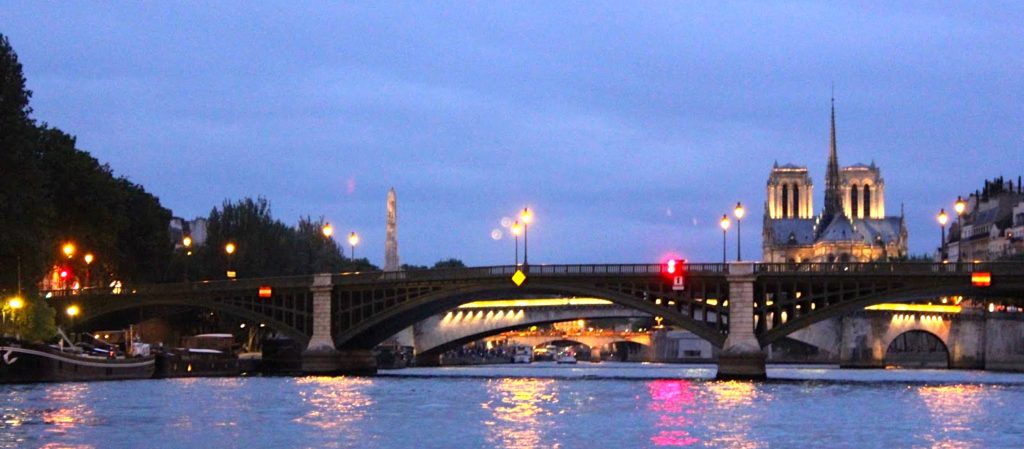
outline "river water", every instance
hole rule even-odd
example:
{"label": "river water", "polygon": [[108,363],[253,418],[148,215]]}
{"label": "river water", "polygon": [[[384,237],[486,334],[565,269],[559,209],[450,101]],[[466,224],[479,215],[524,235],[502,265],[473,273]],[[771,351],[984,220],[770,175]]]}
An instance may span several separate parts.
{"label": "river water", "polygon": [[789,448],[806,447],[853,448],[1024,448],[1024,375],[970,371],[908,370],[844,370],[815,367],[769,367],[770,382],[714,382],[714,366],[606,363],[571,366],[537,363],[531,365],[409,369],[385,372],[375,377],[242,377],[0,386],[0,447],[91,448],[529,448],[632,448],[655,447]]}

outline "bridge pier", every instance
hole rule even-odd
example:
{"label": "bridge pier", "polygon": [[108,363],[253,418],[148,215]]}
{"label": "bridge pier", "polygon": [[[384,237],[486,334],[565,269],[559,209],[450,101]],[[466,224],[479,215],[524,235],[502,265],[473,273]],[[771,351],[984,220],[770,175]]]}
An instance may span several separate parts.
{"label": "bridge pier", "polygon": [[315,274],[311,289],[313,296],[313,332],[308,345],[301,355],[301,369],[303,373],[312,374],[328,374],[338,372],[340,368],[340,361],[339,354],[334,345],[331,335],[331,294],[333,287],[330,273]]}
{"label": "bridge pier", "polygon": [[718,360],[717,378],[721,380],[766,380],[765,355],[755,334],[753,320],[754,282],[756,278],[752,261],[729,263],[729,332]]}

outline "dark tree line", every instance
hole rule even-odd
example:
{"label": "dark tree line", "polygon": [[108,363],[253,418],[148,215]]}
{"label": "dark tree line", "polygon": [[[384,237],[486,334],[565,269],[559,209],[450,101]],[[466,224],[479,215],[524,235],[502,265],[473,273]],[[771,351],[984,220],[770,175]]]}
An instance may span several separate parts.
{"label": "dark tree line", "polygon": [[[87,252],[95,256],[89,271],[95,283],[108,278],[139,282],[154,282],[166,278],[172,249],[167,225],[172,213],[160,204],[159,199],[124,177],[115,176],[110,168],[76,146],[75,136],[34,120],[29,102],[32,94],[27,88],[21,65],[7,37],[0,34],[0,274],[0,290],[13,291],[18,281],[17,266],[20,259],[22,285],[25,291],[32,292],[38,281],[56,265],[68,266],[79,279],[86,267],[82,258]],[[61,248],[65,242],[73,242],[77,250],[71,259],[62,256]]]}
{"label": "dark tree line", "polygon": [[[379,269],[365,258],[353,260],[345,257],[343,249],[334,238],[323,236],[323,218],[315,221],[308,217],[302,217],[294,228],[272,217],[269,202],[263,198],[254,199],[248,198],[236,202],[226,200],[220,208],[213,208],[207,219],[207,241],[203,245],[195,247],[190,257],[184,248],[179,248],[175,253],[172,271],[179,274],[179,280],[187,270],[189,279],[224,279],[229,268],[241,278],[296,275],[321,272],[368,271]],[[235,246],[235,252],[229,256],[224,249],[229,242]]]}

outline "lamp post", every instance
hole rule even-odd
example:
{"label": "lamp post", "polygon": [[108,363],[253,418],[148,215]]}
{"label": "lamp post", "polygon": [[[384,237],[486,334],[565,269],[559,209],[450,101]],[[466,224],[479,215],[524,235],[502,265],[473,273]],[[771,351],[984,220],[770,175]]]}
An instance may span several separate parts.
{"label": "lamp post", "polygon": [[518,261],[518,237],[522,232],[523,228],[518,221],[515,221],[511,227],[510,230],[514,237],[515,253],[515,266],[517,267],[519,266]]}
{"label": "lamp post", "polygon": [[93,262],[94,258],[93,254],[87,253],[83,258],[86,264],[86,279],[85,288],[89,288],[91,285],[91,263]]}
{"label": "lamp post", "polygon": [[232,261],[232,256],[236,249],[236,245],[232,242],[228,242],[225,246],[225,252],[227,256],[227,270],[226,274],[227,278],[232,279],[236,277],[237,273],[233,270]]}
{"label": "lamp post", "polygon": [[520,220],[523,224],[524,246],[524,253],[523,266],[526,267],[528,266],[528,226],[532,221],[533,213],[527,208],[525,206],[520,216]]}
{"label": "lamp post", "polygon": [[736,218],[737,230],[737,262],[741,261],[741,221],[745,214],[745,210],[740,202],[738,202],[734,210],[734,214]]}
{"label": "lamp post", "polygon": [[192,254],[191,247],[193,242],[191,237],[187,235],[183,237],[182,244],[185,254],[184,281],[188,283],[189,277],[190,259]]}
{"label": "lamp post", "polygon": [[723,214],[723,215],[720,221],[720,225],[722,229],[723,233],[723,264],[727,263],[726,247],[727,245],[727,231],[731,223],[729,218],[727,214]]}
{"label": "lamp post", "polygon": [[359,242],[359,237],[356,232],[352,231],[349,236],[348,239],[351,249],[351,258],[354,264],[355,259],[354,256],[354,251],[355,247]]}
{"label": "lamp post", "polygon": [[940,251],[940,257],[941,261],[946,261],[945,246],[945,226],[948,222],[948,216],[944,210],[945,209],[941,209],[937,217],[937,221],[939,222],[941,230]]}
{"label": "lamp post", "polygon": [[80,314],[80,310],[79,306],[71,304],[66,309],[66,313],[70,320],[69,328],[74,326],[74,318]]}
{"label": "lamp post", "polygon": [[963,220],[963,215],[966,210],[966,203],[959,194],[954,206],[954,210],[957,215],[958,237],[957,246],[958,252],[956,261],[958,268],[962,259],[963,245],[963,229],[964,225]]}
{"label": "lamp post", "polygon": [[[12,324],[14,321],[14,315],[16,311],[22,309],[25,304],[23,299],[19,295],[9,299],[7,303],[7,307],[11,308]],[[6,310],[3,317],[4,325],[6,322]]]}
{"label": "lamp post", "polygon": [[330,223],[325,223],[322,228],[322,234],[323,234],[325,238],[330,239],[332,236],[334,232],[333,228]]}
{"label": "lamp post", "polygon": [[75,245],[70,242],[66,242],[62,247],[62,251],[68,259],[72,258],[76,249]]}

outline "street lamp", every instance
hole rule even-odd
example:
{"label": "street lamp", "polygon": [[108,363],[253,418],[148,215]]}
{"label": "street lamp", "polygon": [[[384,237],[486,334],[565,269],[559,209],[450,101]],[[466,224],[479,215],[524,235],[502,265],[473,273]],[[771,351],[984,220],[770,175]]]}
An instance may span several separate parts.
{"label": "street lamp", "polygon": [[515,249],[515,266],[518,267],[518,237],[522,232],[523,228],[518,221],[515,221],[511,227],[510,230],[514,237]]}
{"label": "street lamp", "polygon": [[351,249],[351,258],[354,263],[355,260],[354,255],[354,251],[355,247],[360,241],[359,237],[356,232],[352,231],[349,236],[348,239]]}
{"label": "street lamp", "polygon": [[722,229],[723,233],[723,265],[727,262],[726,250],[727,240],[727,231],[731,223],[729,218],[727,214],[723,214],[723,215],[720,221],[720,225]]}
{"label": "street lamp", "polygon": [[937,221],[939,222],[941,229],[940,252],[940,259],[944,262],[946,258],[945,249],[945,227],[948,222],[948,216],[942,208],[937,216]]}
{"label": "street lamp", "polygon": [[520,220],[523,224],[524,246],[524,260],[523,265],[524,267],[528,266],[528,225],[532,222],[533,214],[528,208],[524,207],[524,208],[520,215]]}
{"label": "street lamp", "polygon": [[94,259],[93,253],[88,253],[84,255],[84,260],[86,264],[86,283],[84,287],[89,288],[91,284],[91,264]]}
{"label": "street lamp", "polygon": [[66,309],[66,313],[69,318],[69,329],[74,328],[74,321],[76,317],[80,314],[80,308],[76,305],[71,304]]}
{"label": "street lamp", "polygon": [[737,262],[741,261],[741,221],[745,214],[745,210],[740,202],[738,202],[734,210],[734,214],[736,218],[737,228]]}
{"label": "street lamp", "polygon": [[184,278],[185,282],[188,282],[189,275],[190,261],[190,257],[192,254],[191,247],[193,242],[191,236],[184,236],[182,241],[182,245],[184,249],[186,258],[185,261],[185,269]]}
{"label": "street lamp", "polygon": [[958,249],[957,262],[958,267],[963,254],[963,229],[964,225],[963,220],[963,215],[966,210],[966,203],[959,194],[954,206],[954,209],[957,215],[958,234],[957,249]]}
{"label": "street lamp", "polygon": [[74,244],[70,242],[66,242],[62,247],[62,251],[68,259],[72,258],[76,248]]}
{"label": "street lamp", "polygon": [[330,223],[325,223],[322,228],[322,233],[324,237],[330,239],[332,236],[334,232],[333,228]]}
{"label": "street lamp", "polygon": [[226,274],[227,278],[235,278],[237,274],[232,268],[232,257],[231,257],[236,250],[236,245],[232,242],[228,242],[225,246],[225,251],[227,255],[227,262],[228,268]]}

